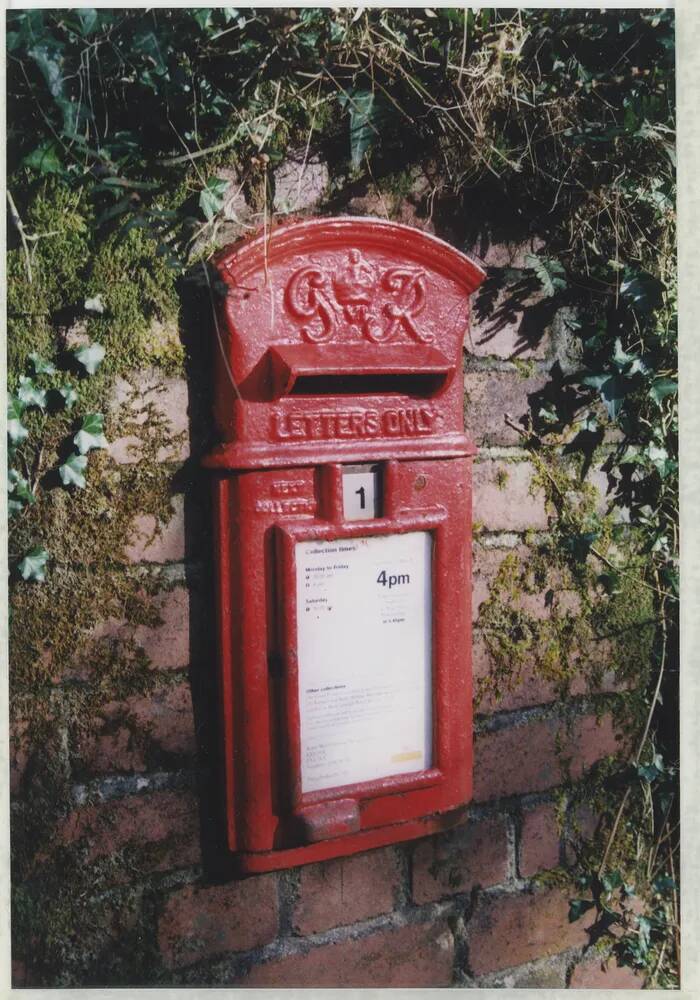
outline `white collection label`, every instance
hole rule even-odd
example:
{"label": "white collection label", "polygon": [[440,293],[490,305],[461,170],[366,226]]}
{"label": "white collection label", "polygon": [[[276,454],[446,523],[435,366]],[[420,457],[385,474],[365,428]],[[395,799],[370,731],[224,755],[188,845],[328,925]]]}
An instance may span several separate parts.
{"label": "white collection label", "polygon": [[298,648],[302,791],[306,792],[424,770],[432,764],[432,588],[431,583],[432,537],[428,531],[360,538],[301,542],[296,544]]}

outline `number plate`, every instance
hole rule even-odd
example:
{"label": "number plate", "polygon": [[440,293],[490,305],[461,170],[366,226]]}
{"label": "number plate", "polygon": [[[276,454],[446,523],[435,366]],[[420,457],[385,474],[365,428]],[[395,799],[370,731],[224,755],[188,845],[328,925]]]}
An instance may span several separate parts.
{"label": "number plate", "polygon": [[350,467],[343,470],[343,510],[345,520],[361,520],[381,517],[381,472],[378,466],[360,469]]}

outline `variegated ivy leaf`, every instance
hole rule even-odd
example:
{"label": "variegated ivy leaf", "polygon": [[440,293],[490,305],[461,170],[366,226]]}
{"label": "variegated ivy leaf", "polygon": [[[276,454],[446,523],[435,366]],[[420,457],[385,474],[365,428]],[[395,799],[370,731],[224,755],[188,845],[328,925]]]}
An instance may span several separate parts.
{"label": "variegated ivy leaf", "polygon": [[21,561],[18,566],[19,571],[24,580],[31,580],[41,582],[45,581],[45,568],[50,554],[40,545],[30,550]]}
{"label": "variegated ivy leaf", "polygon": [[90,375],[96,372],[105,356],[105,349],[100,343],[93,343],[76,349],[74,353],[76,359],[85,369]]}
{"label": "variegated ivy leaf", "polygon": [[44,410],[46,403],[46,390],[37,387],[33,380],[26,376],[20,376],[20,386],[17,392],[17,396],[26,407],[31,406],[37,406]]}
{"label": "variegated ivy leaf", "polygon": [[45,374],[50,375],[56,374],[57,370],[51,361],[45,361],[38,353],[34,352],[29,355],[29,359],[32,365],[35,375]]}
{"label": "variegated ivy leaf", "polygon": [[59,474],[63,485],[67,486],[74,485],[79,488],[85,488],[86,482],[83,474],[87,466],[88,460],[86,455],[80,455],[72,454],[67,458],[66,462],[59,467]]}
{"label": "variegated ivy leaf", "polygon": [[21,476],[16,470],[10,469],[8,472],[8,506],[10,514],[20,512],[26,504],[34,503],[36,498],[30,488],[28,481]]}
{"label": "variegated ivy leaf", "polygon": [[93,297],[89,298],[84,301],[84,307],[86,311],[96,312],[101,315],[104,311],[104,305],[101,296],[98,295]]}
{"label": "variegated ivy leaf", "polygon": [[678,383],[674,380],[662,377],[655,379],[649,391],[649,395],[654,399],[656,403],[660,405],[663,399],[671,395],[676,395],[678,388]]}
{"label": "variegated ivy leaf", "polygon": [[76,446],[81,455],[86,455],[91,449],[106,448],[108,444],[103,432],[104,415],[100,413],[89,413],[84,416],[80,430],[76,434],[73,439]]}
{"label": "variegated ivy leaf", "polygon": [[211,177],[207,181],[205,186],[200,193],[199,205],[208,221],[211,221],[223,206],[225,193],[229,183],[226,179],[215,177]]}
{"label": "variegated ivy leaf", "polygon": [[28,435],[28,430],[21,422],[21,418],[25,407],[21,400],[16,396],[8,395],[7,414],[7,431],[12,445],[15,445],[26,439]]}
{"label": "variegated ivy leaf", "polygon": [[77,401],[78,399],[78,395],[74,387],[70,384],[58,387],[57,391],[62,398],[64,407],[66,410],[70,410]]}

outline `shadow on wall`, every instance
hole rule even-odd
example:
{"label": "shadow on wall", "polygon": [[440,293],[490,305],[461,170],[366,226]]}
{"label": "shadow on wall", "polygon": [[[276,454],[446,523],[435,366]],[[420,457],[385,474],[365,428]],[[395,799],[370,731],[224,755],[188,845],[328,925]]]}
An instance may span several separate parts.
{"label": "shadow on wall", "polygon": [[489,354],[494,342],[507,326],[517,331],[509,358],[518,358],[525,354],[536,353],[560,305],[554,299],[541,299],[541,284],[534,275],[530,276],[519,268],[488,267],[486,279],[476,295],[473,308],[474,331],[472,335],[472,342],[476,353]]}
{"label": "shadow on wall", "polygon": [[213,513],[211,499],[213,474],[201,467],[202,458],[216,441],[212,415],[212,392],[216,345],[213,329],[212,306],[203,273],[198,271],[183,281],[181,291],[181,331],[187,357],[186,377],[188,384],[191,457],[174,479],[173,490],[184,494],[185,545],[185,572],[189,598],[190,626],[190,660],[189,677],[191,689],[197,750],[195,787],[200,809],[200,843],[205,876],[210,882],[231,878],[234,873],[232,860],[226,844],[220,755],[219,688],[216,641],[216,599],[213,554]]}

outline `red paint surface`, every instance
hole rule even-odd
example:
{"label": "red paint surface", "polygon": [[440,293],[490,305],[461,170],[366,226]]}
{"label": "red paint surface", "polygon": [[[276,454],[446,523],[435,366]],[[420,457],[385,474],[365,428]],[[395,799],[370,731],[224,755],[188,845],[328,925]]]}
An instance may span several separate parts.
{"label": "red paint surface", "polygon": [[[456,823],[472,792],[470,556],[471,544],[471,459],[475,449],[462,427],[461,353],[469,316],[469,297],[485,276],[473,261],[433,237],[404,226],[374,219],[322,219],[288,226],[220,254],[216,266],[227,293],[220,312],[214,409],[222,443],[204,461],[217,472],[215,491],[218,635],[228,842],[243,872],[258,872],[341,856],[434,832]],[[301,793],[297,683],[294,545],[297,541],[407,532],[425,529],[433,533],[433,766],[430,770],[306,794]],[[343,463],[380,462],[383,475],[383,512],[377,520],[344,521],[341,481]]]}

